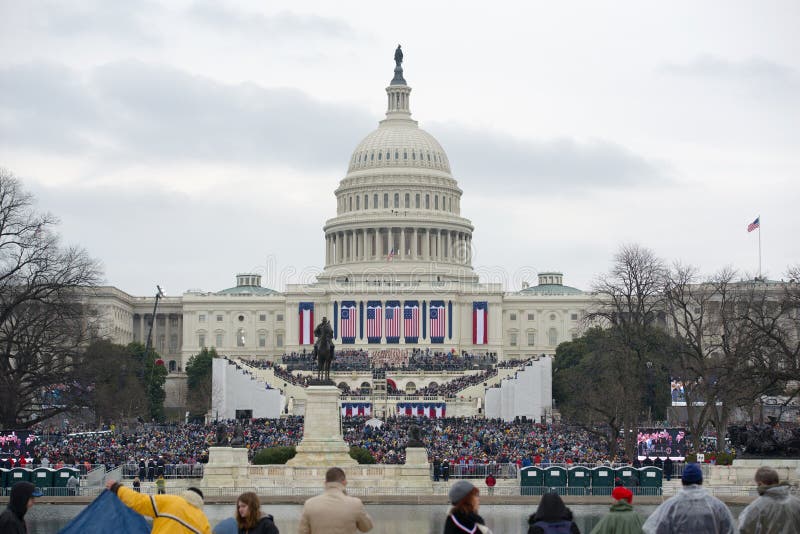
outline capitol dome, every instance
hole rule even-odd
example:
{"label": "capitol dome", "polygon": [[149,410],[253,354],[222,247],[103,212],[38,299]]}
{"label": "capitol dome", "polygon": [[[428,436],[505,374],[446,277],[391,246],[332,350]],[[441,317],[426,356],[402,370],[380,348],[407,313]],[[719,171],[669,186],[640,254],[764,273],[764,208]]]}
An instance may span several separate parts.
{"label": "capitol dome", "polygon": [[418,281],[478,280],[471,266],[473,225],[460,215],[461,190],[452,175],[447,155],[437,140],[423,129],[411,118],[410,103],[411,89],[403,78],[402,53],[399,46],[395,54],[395,75],[386,89],[387,99],[386,118],[357,145],[350,158],[347,172],[335,192],[337,203],[336,217],[328,220],[324,228],[326,242],[325,269],[319,280],[334,279],[341,281],[368,281],[375,276],[376,267],[380,264],[380,276],[397,281]]}
{"label": "capitol dome", "polygon": [[400,167],[415,167],[439,170],[449,175],[450,169],[446,154],[441,146],[433,136],[418,127],[416,121],[396,119],[382,121],[380,127],[364,138],[353,152],[347,174],[357,171],[368,169]]}

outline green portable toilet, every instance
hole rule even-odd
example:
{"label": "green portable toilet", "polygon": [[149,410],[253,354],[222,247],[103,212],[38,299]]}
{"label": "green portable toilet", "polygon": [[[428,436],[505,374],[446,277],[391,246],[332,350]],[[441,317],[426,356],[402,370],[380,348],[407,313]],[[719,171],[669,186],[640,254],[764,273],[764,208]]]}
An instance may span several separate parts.
{"label": "green portable toilet", "polygon": [[663,473],[662,469],[652,466],[647,466],[640,469],[639,472],[640,489],[639,494],[644,495],[650,495],[659,496],[662,494],[663,478]]}
{"label": "green portable toilet", "polygon": [[16,483],[22,481],[31,481],[31,472],[28,468],[16,467],[11,469],[7,475],[7,485],[10,487]]}
{"label": "green portable toilet", "polygon": [[0,468],[0,494],[3,494],[2,490],[7,487],[7,475],[9,471],[8,469],[4,468]]}
{"label": "green portable toilet", "polygon": [[520,472],[521,495],[542,495],[544,492],[544,472],[539,466],[529,466],[521,469]]}
{"label": "green portable toilet", "polygon": [[621,485],[629,489],[633,487],[638,485],[638,479],[636,483],[632,482],[634,478],[638,478],[638,474],[637,470],[633,467],[629,465],[615,469],[615,482],[617,478],[620,482],[616,482],[612,485]]}
{"label": "green portable toilet", "polygon": [[544,486],[548,489],[546,490],[556,492],[562,495],[566,494],[568,482],[567,472],[566,468],[558,466],[551,466],[544,469]]}
{"label": "green portable toilet", "polygon": [[31,481],[37,488],[49,488],[54,486],[55,471],[51,468],[40,467],[33,470],[31,476]]}
{"label": "green portable toilet", "polygon": [[72,476],[74,476],[79,479],[80,475],[79,470],[72,467],[62,467],[56,471],[53,487],[66,487],[68,479]]}
{"label": "green portable toilet", "polygon": [[568,495],[586,495],[590,494],[591,481],[592,473],[590,469],[582,466],[577,466],[569,469],[568,472]]}
{"label": "green portable toilet", "polygon": [[615,473],[613,468],[601,466],[592,469],[592,482],[591,495],[611,495],[613,489]]}

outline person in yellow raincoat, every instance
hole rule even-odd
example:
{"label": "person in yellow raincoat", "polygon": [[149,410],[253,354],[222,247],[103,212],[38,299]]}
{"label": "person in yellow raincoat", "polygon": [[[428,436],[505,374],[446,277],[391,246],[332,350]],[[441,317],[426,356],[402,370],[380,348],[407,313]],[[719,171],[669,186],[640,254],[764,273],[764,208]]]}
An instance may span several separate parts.
{"label": "person in yellow raincoat", "polygon": [[203,494],[198,488],[189,488],[180,495],[157,495],[153,496],[142,494],[113,481],[106,481],[106,488],[115,493],[120,500],[129,507],[140,514],[154,518],[151,534],[213,534],[208,520],[202,509],[203,505]]}

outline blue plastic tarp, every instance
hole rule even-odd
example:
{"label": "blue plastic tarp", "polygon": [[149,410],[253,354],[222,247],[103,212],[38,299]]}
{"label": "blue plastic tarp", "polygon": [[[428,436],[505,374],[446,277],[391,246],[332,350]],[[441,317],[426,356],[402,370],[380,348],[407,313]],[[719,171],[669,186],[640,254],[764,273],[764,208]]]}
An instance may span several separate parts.
{"label": "blue plastic tarp", "polygon": [[145,518],[124,504],[115,494],[107,490],[101,493],[92,503],[59,532],[59,534],[104,534],[112,531],[116,534],[150,534],[150,528]]}

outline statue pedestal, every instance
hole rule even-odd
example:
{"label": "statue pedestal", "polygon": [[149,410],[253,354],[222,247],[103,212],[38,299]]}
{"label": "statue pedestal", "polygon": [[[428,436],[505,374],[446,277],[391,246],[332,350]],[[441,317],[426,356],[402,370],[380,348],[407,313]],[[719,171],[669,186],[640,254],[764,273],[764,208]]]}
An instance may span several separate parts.
{"label": "statue pedestal", "polygon": [[427,450],[423,447],[406,447],[406,461],[401,470],[399,484],[403,487],[409,487],[416,488],[419,494],[432,494],[432,487],[430,465],[428,461]]}
{"label": "statue pedestal", "polygon": [[220,447],[209,447],[209,462],[204,466],[203,486],[220,487],[235,487],[237,480],[246,480],[248,477],[248,470],[249,466],[247,448]]}
{"label": "statue pedestal", "polygon": [[356,461],[349,456],[349,447],[342,437],[339,421],[340,414],[339,401],[340,391],[336,386],[328,385],[312,386],[306,389],[307,400],[305,410],[304,433],[302,440],[296,448],[297,455],[286,463],[290,466],[317,467],[346,467],[358,465]]}

